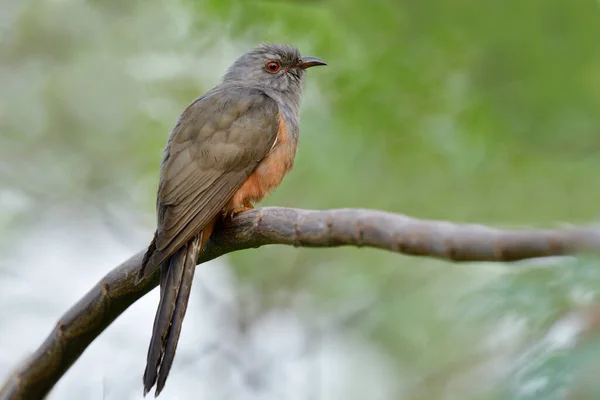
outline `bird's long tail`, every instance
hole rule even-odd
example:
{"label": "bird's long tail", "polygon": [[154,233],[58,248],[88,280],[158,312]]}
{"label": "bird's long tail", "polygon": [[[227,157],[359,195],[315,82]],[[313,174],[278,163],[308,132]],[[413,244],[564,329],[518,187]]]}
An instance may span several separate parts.
{"label": "bird's long tail", "polygon": [[163,389],[170,370],[172,366],[190,294],[197,259],[209,238],[215,224],[211,224],[178,250],[164,262],[160,265],[160,300],[154,322],[152,335],[148,351],[147,362],[143,378],[144,386],[144,397],[156,383],[156,389],[155,396],[158,396]]}

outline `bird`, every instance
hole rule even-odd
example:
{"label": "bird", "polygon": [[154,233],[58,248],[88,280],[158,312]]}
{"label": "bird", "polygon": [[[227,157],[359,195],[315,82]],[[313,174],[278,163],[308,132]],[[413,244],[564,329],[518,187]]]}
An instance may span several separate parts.
{"label": "bird", "polygon": [[321,58],[302,55],[297,48],[288,44],[262,43],[238,57],[227,70],[219,84],[190,103],[180,115],[170,135],[163,153],[156,201],[157,227],[152,240],[146,251],[136,278],[138,282],[160,269],[160,298],[154,321],[143,378],[144,396],[156,385],[155,398],[163,390],[174,359],[190,294],[196,263],[220,218],[233,216],[252,208],[281,183],[284,176],[292,169],[297,150],[300,131],[300,106],[307,68],[327,65]]}

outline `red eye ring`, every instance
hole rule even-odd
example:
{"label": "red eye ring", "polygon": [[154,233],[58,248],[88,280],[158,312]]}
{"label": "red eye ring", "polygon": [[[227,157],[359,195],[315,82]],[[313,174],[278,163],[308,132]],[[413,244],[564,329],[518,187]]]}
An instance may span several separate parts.
{"label": "red eye ring", "polygon": [[278,72],[280,68],[280,64],[274,61],[271,61],[266,64],[266,68],[268,72],[273,73],[273,74]]}

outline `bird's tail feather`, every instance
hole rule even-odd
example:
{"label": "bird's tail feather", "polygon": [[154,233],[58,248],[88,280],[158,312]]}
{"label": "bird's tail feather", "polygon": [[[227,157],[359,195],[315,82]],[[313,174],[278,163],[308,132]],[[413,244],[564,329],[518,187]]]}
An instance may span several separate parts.
{"label": "bird's tail feather", "polygon": [[160,301],[155,317],[152,335],[148,352],[146,368],[144,374],[144,396],[148,393],[155,383],[157,384],[155,396],[158,396],[163,389],[170,370],[172,366],[180,334],[183,320],[186,312],[197,259],[212,232],[213,227],[212,223],[172,255],[161,265],[160,290]]}

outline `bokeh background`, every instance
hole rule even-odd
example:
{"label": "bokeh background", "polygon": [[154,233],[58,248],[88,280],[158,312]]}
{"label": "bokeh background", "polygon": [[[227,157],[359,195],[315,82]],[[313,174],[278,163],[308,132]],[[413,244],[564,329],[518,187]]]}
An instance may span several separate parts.
{"label": "bokeh background", "polygon": [[[344,207],[376,208],[418,217],[513,227],[596,223],[600,215],[600,4],[592,0],[459,0],[333,1],[53,0],[0,0],[0,378],[44,339],[62,313],[113,267],[148,243],[154,228],[154,206],[160,157],[169,132],[181,110],[198,95],[215,85],[234,58],[262,41],[286,42],[329,62],[329,67],[310,70],[304,99],[301,143],[293,172],[264,204],[317,209]],[[599,261],[589,257],[544,259],[510,265],[486,263],[457,264],[366,249],[300,249],[273,246],[231,254],[198,268],[176,361],[162,399],[586,399],[600,398]],[[49,399],[142,399],[141,378],[158,295],[155,290],[125,312],[90,347],[53,390]]]}

